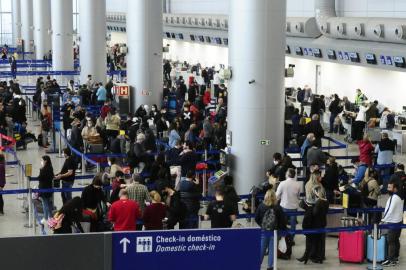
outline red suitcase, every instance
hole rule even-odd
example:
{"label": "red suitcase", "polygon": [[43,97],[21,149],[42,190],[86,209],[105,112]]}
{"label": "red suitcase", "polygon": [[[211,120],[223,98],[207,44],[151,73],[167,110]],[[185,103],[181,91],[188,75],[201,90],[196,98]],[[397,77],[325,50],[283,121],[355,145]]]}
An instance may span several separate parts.
{"label": "red suitcase", "polygon": [[362,231],[357,231],[353,232],[339,232],[339,258],[340,262],[361,263],[364,261],[365,255],[365,233]]}

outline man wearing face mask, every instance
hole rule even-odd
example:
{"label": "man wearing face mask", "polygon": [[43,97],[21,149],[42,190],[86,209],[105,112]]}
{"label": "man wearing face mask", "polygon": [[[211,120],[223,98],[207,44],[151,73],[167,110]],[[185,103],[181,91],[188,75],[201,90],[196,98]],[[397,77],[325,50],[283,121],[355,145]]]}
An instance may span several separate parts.
{"label": "man wearing face mask", "polygon": [[[76,162],[69,148],[65,148],[63,151],[65,157],[65,161],[62,168],[60,173],[55,176],[56,181],[57,180],[62,180],[62,188],[72,188],[75,178]],[[63,192],[61,193],[63,204],[72,199],[72,192]]]}
{"label": "man wearing face mask", "polygon": [[[390,197],[386,204],[384,214],[382,219],[382,223],[393,225],[403,225],[403,209],[404,203],[401,197],[398,195],[399,189],[398,183],[394,181],[390,181],[388,185],[388,193]],[[400,239],[401,233],[401,228],[388,229],[387,241],[388,245],[388,256],[386,261],[381,264],[385,267],[391,266],[395,266],[399,264]]]}
{"label": "man wearing face mask", "polygon": [[272,175],[279,175],[282,168],[282,154],[278,153],[275,153],[273,156],[273,163],[271,169],[269,170],[269,174]]}

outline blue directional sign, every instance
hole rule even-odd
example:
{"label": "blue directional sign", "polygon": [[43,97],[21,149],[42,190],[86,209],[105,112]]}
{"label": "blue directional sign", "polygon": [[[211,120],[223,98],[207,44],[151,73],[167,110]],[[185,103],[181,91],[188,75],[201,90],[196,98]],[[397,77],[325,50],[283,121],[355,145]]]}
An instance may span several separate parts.
{"label": "blue directional sign", "polygon": [[113,256],[112,260],[113,266],[112,270],[140,270],[144,269],[153,270],[159,270],[163,269],[168,270],[222,270],[226,269],[241,270],[259,270],[261,265],[260,258],[260,245],[261,233],[260,229],[226,229],[224,230],[192,230],[170,231],[157,231],[151,232],[147,231],[128,233],[113,233],[113,240],[112,249]]}

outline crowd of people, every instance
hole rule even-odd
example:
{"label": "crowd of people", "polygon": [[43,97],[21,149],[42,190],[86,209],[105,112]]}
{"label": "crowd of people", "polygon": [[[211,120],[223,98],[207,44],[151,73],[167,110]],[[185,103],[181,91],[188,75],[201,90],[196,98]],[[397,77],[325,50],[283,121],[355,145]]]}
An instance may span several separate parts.
{"label": "crowd of people", "polygon": [[[240,200],[233,186],[232,176],[225,176],[224,185],[216,189],[214,199],[208,205],[204,213],[201,211],[202,187],[201,179],[196,172],[200,159],[198,150],[213,149],[222,149],[226,147],[227,112],[227,88],[214,68],[203,68],[199,65],[187,67],[203,78],[201,86],[193,75],[187,81],[181,76],[173,77],[173,62],[164,62],[164,77],[163,100],[161,104],[146,104],[139,107],[133,114],[120,115],[112,96],[112,80],[105,85],[93,82],[92,75],[78,90],[71,81],[67,90],[63,92],[55,80],[38,78],[34,102],[41,119],[41,146],[46,148],[49,144],[47,139],[53,123],[49,104],[57,102],[54,96],[64,95],[61,106],[64,133],[71,147],[84,153],[103,154],[107,153],[124,154],[125,158],[113,157],[101,162],[109,163],[104,172],[97,173],[90,184],[84,188],[80,196],[73,198],[71,192],[61,192],[63,206],[55,211],[54,195],[48,192],[37,194],[43,209],[42,225],[48,225],[55,234],[78,232],[127,231],[139,230],[188,229],[198,228],[199,220],[210,220],[212,228],[230,228],[235,224],[239,211],[238,204]],[[270,167],[266,174],[267,180],[259,187],[265,199],[256,201],[255,218],[256,224],[265,231],[296,229],[298,220],[289,213],[304,209],[302,229],[320,229],[326,227],[329,205],[337,203],[344,193],[350,195],[350,208],[365,207],[377,207],[379,195],[388,194],[389,199],[381,219],[384,223],[401,224],[403,217],[404,196],[406,192],[406,177],[403,164],[392,165],[396,143],[389,139],[388,133],[383,132],[380,141],[374,146],[364,131],[365,125],[356,122],[382,121],[391,122],[388,108],[381,108],[378,102],[366,104],[367,100],[361,91],[357,91],[355,102],[350,104],[346,98],[342,100],[335,94],[328,104],[323,96],[314,96],[310,87],[297,91],[297,100],[304,106],[310,103],[311,111],[309,116],[303,110],[286,108],[285,144],[288,148],[294,138],[299,149],[304,168],[305,182],[298,181],[299,168],[294,167],[291,157],[287,154],[275,153]],[[342,131],[342,126],[337,119],[343,113],[354,116],[354,138],[359,148],[359,158],[353,160],[355,171],[352,175],[339,165],[334,157],[322,151],[322,140],[325,134],[321,119],[326,110],[330,110],[329,132]],[[39,177],[39,189],[47,189],[56,187],[71,188],[74,184],[77,170],[81,165],[80,158],[68,148],[63,150],[65,161],[60,172],[54,172],[51,159],[48,155],[42,156]],[[6,116],[10,116],[13,124],[26,125],[24,101],[15,82],[11,81],[9,86],[1,83],[0,129],[10,128]],[[307,235],[304,255],[297,260],[305,264],[309,261],[320,264],[325,260],[325,233]],[[398,264],[400,229],[390,229],[388,235],[388,260],[382,265],[394,265]],[[261,241],[261,253],[263,258],[268,253],[268,270],[273,268],[273,244],[276,240],[269,234],[263,234]],[[284,237],[288,248],[277,257],[290,260],[292,247],[295,243],[295,234]],[[0,190],[6,184],[1,178],[1,161],[0,157]],[[81,105],[72,101],[77,94],[81,97]],[[3,203],[0,195],[0,215]],[[88,105],[97,106],[95,111]]]}

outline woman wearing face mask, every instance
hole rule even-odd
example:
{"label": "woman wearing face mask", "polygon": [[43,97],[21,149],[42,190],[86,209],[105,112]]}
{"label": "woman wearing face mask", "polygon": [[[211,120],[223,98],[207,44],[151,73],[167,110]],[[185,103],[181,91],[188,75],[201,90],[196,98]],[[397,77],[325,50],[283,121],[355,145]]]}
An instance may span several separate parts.
{"label": "woman wearing face mask", "polygon": [[93,232],[98,231],[97,226],[98,223],[101,219],[103,214],[102,209],[102,203],[108,207],[111,205],[107,200],[103,191],[102,186],[103,186],[102,179],[102,174],[100,173],[93,178],[92,184],[91,184],[84,188],[81,197],[83,204],[84,214],[90,217],[91,228],[90,231]]}
{"label": "woman wearing face mask", "polygon": [[[40,172],[38,177],[39,183],[39,189],[49,189],[53,188],[53,184],[54,174],[53,168],[51,160],[49,156],[46,155],[42,157],[41,161],[41,165]],[[52,201],[52,193],[45,192],[47,193],[40,193],[39,196],[42,203],[44,216],[42,220],[41,221],[42,224],[46,224],[47,220],[51,217],[52,217],[52,210],[53,206]]]}
{"label": "woman wearing face mask", "polygon": [[86,119],[86,124],[84,128],[82,130],[81,134],[84,140],[88,140],[90,137],[97,136],[98,134],[98,133],[95,126],[94,127],[93,121],[89,118]]}
{"label": "woman wearing face mask", "polygon": [[154,122],[156,122],[160,117],[160,113],[156,104],[154,104],[153,106],[152,104],[151,111],[149,113],[150,118],[154,118]]}

